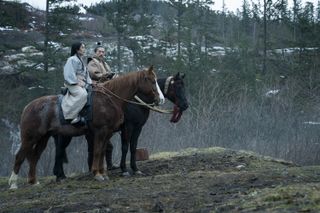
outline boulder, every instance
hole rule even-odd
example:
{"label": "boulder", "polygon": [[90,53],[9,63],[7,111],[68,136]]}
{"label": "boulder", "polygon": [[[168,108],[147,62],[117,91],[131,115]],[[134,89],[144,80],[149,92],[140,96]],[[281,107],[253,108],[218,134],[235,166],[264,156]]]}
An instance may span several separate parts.
{"label": "boulder", "polygon": [[9,62],[13,62],[15,61],[24,59],[26,56],[26,55],[22,53],[18,53],[18,54],[9,55],[5,55],[4,58],[5,60]]}
{"label": "boulder", "polygon": [[29,53],[40,52],[33,46],[24,46],[26,47],[22,47],[21,51],[24,53]]}

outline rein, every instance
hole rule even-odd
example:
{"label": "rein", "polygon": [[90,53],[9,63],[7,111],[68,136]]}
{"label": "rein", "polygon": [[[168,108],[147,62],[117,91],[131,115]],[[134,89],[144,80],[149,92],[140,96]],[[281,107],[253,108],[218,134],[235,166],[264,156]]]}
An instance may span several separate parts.
{"label": "rein", "polygon": [[155,111],[156,112],[167,114],[172,114],[173,112],[173,110],[167,110],[158,108],[150,105],[141,100],[136,94],[134,97],[134,98],[141,103],[141,105],[145,106],[151,110]]}
{"label": "rein", "polygon": [[94,88],[93,87],[93,91],[102,93],[103,94],[107,96],[111,95],[125,102],[133,104],[138,105],[144,106],[151,107],[154,105],[152,104],[142,103],[125,99],[119,96],[108,89],[104,87],[99,86]]}
{"label": "rein", "polygon": [[[173,110],[171,110],[161,109],[150,105],[141,100],[136,94],[134,97],[137,101],[138,101],[144,106],[145,106],[151,110],[157,112],[167,114],[172,114],[173,112]],[[173,79],[173,76],[170,76],[166,79],[164,87],[164,93],[162,94],[166,95],[168,91],[168,89],[172,79]]]}
{"label": "rein", "polygon": [[173,110],[165,110],[154,107],[153,104],[148,104],[143,101],[136,95],[134,97],[138,102],[125,99],[119,96],[108,89],[104,87],[98,86],[100,87],[97,87],[93,88],[93,91],[102,93],[103,94],[107,96],[111,95],[125,102],[137,105],[144,106],[156,112],[168,114],[172,114],[173,112]]}
{"label": "rein", "polygon": [[[173,112],[173,110],[170,110],[162,109],[149,105],[143,101],[136,95],[133,97],[142,104],[151,110],[155,111],[156,112],[167,114],[172,114]],[[164,93],[162,94],[166,95],[168,91],[168,89],[172,79],[173,79],[173,76],[170,76],[166,79],[164,87]]]}

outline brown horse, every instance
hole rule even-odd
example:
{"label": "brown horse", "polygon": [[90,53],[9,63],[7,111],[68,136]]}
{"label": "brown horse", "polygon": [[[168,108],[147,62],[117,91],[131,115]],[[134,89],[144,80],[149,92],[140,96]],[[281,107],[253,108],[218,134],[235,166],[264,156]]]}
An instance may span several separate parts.
{"label": "brown horse", "polygon": [[57,106],[58,96],[45,96],[34,100],[25,107],[22,113],[20,126],[21,128],[21,146],[16,156],[13,171],[9,181],[10,188],[13,189],[17,188],[18,172],[26,157],[29,163],[28,183],[32,184],[36,184],[36,166],[39,159],[46,146],[50,136],[57,137],[58,135],[77,136],[85,134],[89,132],[93,135],[94,149],[92,167],[92,171],[96,179],[101,181],[104,180],[104,172],[103,163],[106,146],[115,130],[119,129],[124,120],[124,116],[123,109],[126,104],[125,99],[132,99],[136,93],[140,92],[150,97],[157,103],[159,103],[159,94],[162,95],[156,80],[156,76],[152,66],[147,70],[132,72],[110,81],[104,83],[98,88],[94,88],[93,105],[93,116],[91,121],[89,121],[87,126],[83,127],[76,127],[70,124],[62,125],[59,120],[59,111]]}

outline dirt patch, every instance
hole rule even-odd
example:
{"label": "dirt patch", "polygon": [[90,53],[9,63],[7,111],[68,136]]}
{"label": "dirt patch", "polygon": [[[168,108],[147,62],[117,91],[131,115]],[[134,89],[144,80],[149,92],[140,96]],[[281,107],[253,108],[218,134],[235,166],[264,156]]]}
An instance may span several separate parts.
{"label": "dirt patch", "polygon": [[201,150],[191,149],[178,153],[160,154],[151,157],[151,161],[139,162],[138,166],[145,174],[126,178],[122,177],[120,171],[116,170],[109,173],[110,181],[101,183],[93,180],[91,174],[78,174],[59,184],[55,182],[53,177],[46,177],[40,178],[41,184],[37,186],[28,186],[20,177],[19,189],[14,191],[8,190],[7,177],[0,178],[0,212],[7,212],[230,212],[250,212],[255,211],[270,212],[294,212],[303,211],[316,212],[320,210],[320,167],[300,167],[292,163],[256,155],[252,153],[240,152],[218,148],[210,148]]}

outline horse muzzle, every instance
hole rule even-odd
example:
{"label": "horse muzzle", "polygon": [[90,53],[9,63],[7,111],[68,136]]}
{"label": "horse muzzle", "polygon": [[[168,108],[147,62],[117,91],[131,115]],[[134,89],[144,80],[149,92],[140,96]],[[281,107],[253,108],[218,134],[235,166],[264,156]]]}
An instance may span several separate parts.
{"label": "horse muzzle", "polygon": [[154,103],[155,106],[159,106],[160,100],[160,98],[159,97],[155,97],[153,105]]}
{"label": "horse muzzle", "polygon": [[181,104],[175,104],[174,107],[172,117],[171,116],[170,122],[175,123],[177,123],[180,119],[182,115],[183,111],[185,111],[189,106],[187,102],[185,102]]}

